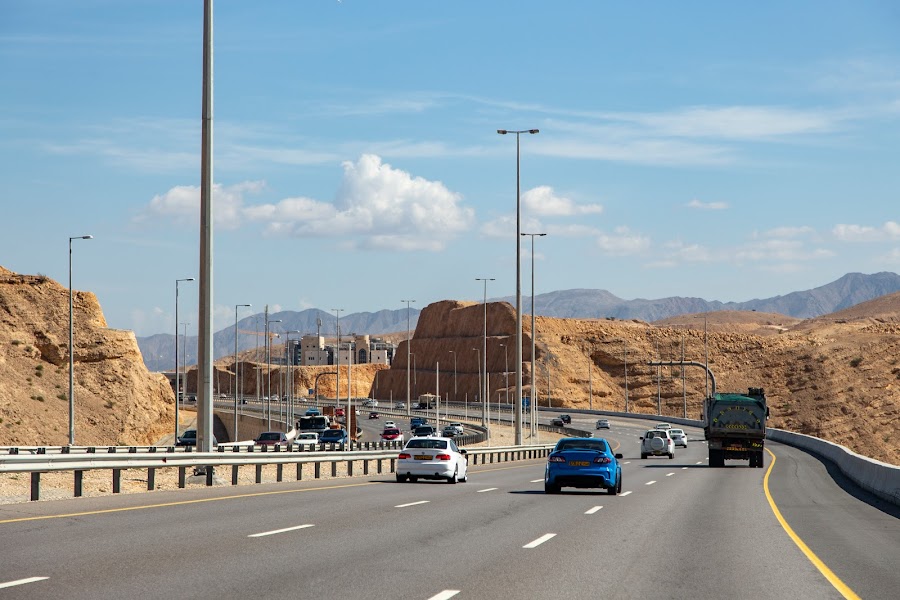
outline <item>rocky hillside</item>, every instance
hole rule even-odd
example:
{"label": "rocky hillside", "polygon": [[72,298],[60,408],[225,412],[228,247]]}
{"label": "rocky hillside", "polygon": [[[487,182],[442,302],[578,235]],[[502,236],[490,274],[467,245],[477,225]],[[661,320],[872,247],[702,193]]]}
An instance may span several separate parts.
{"label": "rocky hillside", "polygon": [[[541,405],[546,405],[548,388],[553,406],[589,408],[589,389],[593,388],[593,408],[624,410],[627,390],[629,411],[656,414],[658,404],[662,414],[698,418],[708,381],[702,368],[648,367],[649,360],[682,360],[702,362],[707,354],[719,391],[742,391],[751,386],[765,388],[771,401],[771,425],[821,437],[847,446],[864,455],[900,465],[900,443],[896,434],[900,427],[900,293],[852,308],[838,318],[820,318],[809,322],[766,313],[708,312],[705,336],[703,315],[689,315],[662,325],[634,321],[537,318],[536,356],[538,395]],[[458,399],[475,398],[479,386],[478,363],[482,341],[483,305],[445,301],[424,308],[410,348],[415,356],[417,393],[434,393],[439,361],[441,396],[454,393],[454,353]],[[507,349],[511,358],[515,337],[515,313],[508,303],[488,303],[487,364],[492,401],[505,401]],[[406,342],[402,342],[393,367],[379,377],[375,392],[379,398],[406,396]],[[530,318],[523,319],[523,331],[526,386],[530,380]]]}
{"label": "rocky hillside", "polygon": [[[0,445],[65,445],[68,441],[68,289],[44,276],[18,275],[0,267]],[[75,442],[79,445],[102,444],[136,444],[149,443],[171,429],[174,423],[174,395],[164,376],[147,372],[132,331],[109,330],[94,293],[77,291],[74,295],[75,383]]]}

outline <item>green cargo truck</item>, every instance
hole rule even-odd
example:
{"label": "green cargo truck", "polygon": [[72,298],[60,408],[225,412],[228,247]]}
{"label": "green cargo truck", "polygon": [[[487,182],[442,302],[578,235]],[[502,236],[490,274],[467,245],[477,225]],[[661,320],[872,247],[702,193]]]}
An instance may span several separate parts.
{"label": "green cargo truck", "polygon": [[704,431],[708,445],[709,467],[723,467],[725,459],[745,460],[749,459],[749,466],[762,468],[766,423],[769,413],[765,394],[763,388],[749,388],[747,394],[733,393],[716,393],[705,400],[703,417],[704,423]]}

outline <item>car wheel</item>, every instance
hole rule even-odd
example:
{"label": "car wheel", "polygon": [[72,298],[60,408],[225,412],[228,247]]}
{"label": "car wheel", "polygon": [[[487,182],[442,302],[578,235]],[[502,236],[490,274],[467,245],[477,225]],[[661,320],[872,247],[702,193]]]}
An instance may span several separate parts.
{"label": "car wheel", "polygon": [[556,485],[550,483],[545,481],[545,494],[558,494],[561,490],[560,486]]}
{"label": "car wheel", "polygon": [[407,480],[407,476],[406,476],[398,474],[396,476],[396,481],[399,483],[405,483]]}
{"label": "car wheel", "polygon": [[616,482],[616,484],[609,488],[607,488],[607,493],[610,495],[616,495],[619,493],[620,487],[621,476],[619,476],[619,481]]}
{"label": "car wheel", "polygon": [[622,477],[621,472],[620,472],[617,484],[617,492],[620,493],[621,493],[622,489]]}
{"label": "car wheel", "polygon": [[670,452],[672,453],[668,453],[670,454],[668,455],[670,459],[674,459],[674,452]]}
{"label": "car wheel", "polygon": [[458,480],[458,466],[454,471],[453,475],[447,478],[447,483],[452,484],[456,484]]}
{"label": "car wheel", "polygon": [[643,453],[641,455],[641,459],[645,459],[647,458],[647,454]]}
{"label": "car wheel", "polygon": [[419,479],[415,476],[409,476],[409,481],[412,483],[416,483],[418,480]]}

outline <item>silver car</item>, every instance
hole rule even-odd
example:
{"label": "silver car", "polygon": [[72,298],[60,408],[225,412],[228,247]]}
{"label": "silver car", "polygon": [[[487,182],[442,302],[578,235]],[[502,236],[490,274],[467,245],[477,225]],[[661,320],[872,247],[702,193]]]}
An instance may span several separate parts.
{"label": "silver car", "polygon": [[668,430],[670,436],[672,439],[675,446],[682,446],[687,449],[688,438],[685,432],[681,429],[673,429]]}
{"label": "silver car", "polygon": [[667,430],[654,429],[646,432],[640,439],[641,443],[641,459],[645,459],[649,456],[667,456],[672,460],[674,457],[674,443]]}

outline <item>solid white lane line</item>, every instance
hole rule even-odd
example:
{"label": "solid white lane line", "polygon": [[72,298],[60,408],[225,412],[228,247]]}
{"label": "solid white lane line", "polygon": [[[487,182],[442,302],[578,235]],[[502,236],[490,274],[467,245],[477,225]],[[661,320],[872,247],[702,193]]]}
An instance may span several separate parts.
{"label": "solid white lane line", "polygon": [[533,541],[526,545],[522,547],[528,549],[534,548],[540,545],[556,536],[556,533],[548,533]]}
{"label": "solid white lane line", "polygon": [[401,508],[418,505],[429,503],[431,501],[424,500],[422,501],[413,502],[394,506],[396,507],[394,508]]}
{"label": "solid white lane line", "polygon": [[532,480],[529,482],[534,483],[544,482],[544,479],[542,478],[540,479]]}
{"label": "solid white lane line", "polygon": [[625,496],[629,495],[633,492],[631,491],[627,491],[620,494],[619,495],[624,497]]}
{"label": "solid white lane line", "polygon": [[[480,490],[476,490],[478,491],[475,493],[480,493],[492,491],[499,489],[495,487],[492,488],[488,488]],[[542,481],[544,480],[540,480],[538,481]]]}
{"label": "solid white lane line", "polygon": [[667,477],[673,476],[676,473],[672,472],[669,472],[671,473],[667,473],[666,476]]}
{"label": "solid white lane line", "polygon": [[286,528],[265,532],[248,535],[247,537],[254,538],[263,537],[276,534],[308,528],[313,527],[313,524],[305,524],[297,526]]}
{"label": "solid white lane line", "polygon": [[427,599],[430,600],[446,600],[453,597],[460,593],[460,590],[445,590]]}
{"label": "solid white lane line", "polygon": [[656,482],[654,479],[653,481],[649,481],[644,485],[651,485],[656,483]]}
{"label": "solid white lane line", "polygon": [[603,508],[602,506],[596,506],[586,511],[584,514],[589,515],[595,514],[597,512]]}
{"label": "solid white lane line", "polygon": [[8,588],[44,580],[48,579],[48,577],[32,577],[28,578],[12,581],[0,583],[0,588]]}

